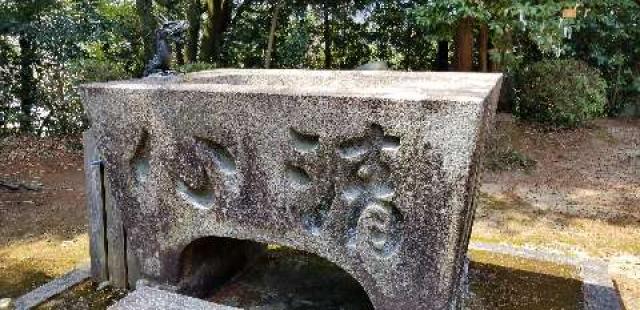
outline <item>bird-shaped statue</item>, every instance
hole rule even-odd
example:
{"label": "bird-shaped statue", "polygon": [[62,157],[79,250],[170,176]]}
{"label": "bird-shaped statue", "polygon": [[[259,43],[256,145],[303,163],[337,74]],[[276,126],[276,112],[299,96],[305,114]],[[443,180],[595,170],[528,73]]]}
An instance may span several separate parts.
{"label": "bird-shaped statue", "polygon": [[171,42],[176,43],[183,43],[184,41],[185,32],[188,28],[188,24],[185,20],[173,21],[169,21],[165,20],[162,24],[160,28],[156,30],[155,51],[154,55],[145,68],[144,75],[145,76],[155,75],[164,76],[175,74],[175,72],[170,69],[172,52]]}

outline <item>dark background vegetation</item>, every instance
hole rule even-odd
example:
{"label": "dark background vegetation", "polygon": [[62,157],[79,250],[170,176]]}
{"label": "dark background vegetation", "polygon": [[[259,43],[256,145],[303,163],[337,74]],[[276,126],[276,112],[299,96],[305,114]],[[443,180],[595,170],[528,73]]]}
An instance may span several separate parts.
{"label": "dark background vegetation", "polygon": [[[578,59],[600,71],[606,83],[606,114],[617,115],[640,101],[640,0],[592,0],[570,1],[532,0],[416,0],[151,0],[3,0],[0,4],[0,135],[23,133],[46,135],[78,133],[83,127],[83,113],[75,89],[79,83],[140,77],[146,61],[152,54],[155,30],[163,18],[188,20],[190,25],[185,43],[174,48],[174,61],[183,72],[221,67],[264,68],[351,69],[370,61],[386,61],[393,70],[425,71],[504,71],[510,79],[506,83],[503,108],[509,109],[521,93],[517,76],[532,64],[543,60]],[[574,70],[557,61],[555,74]]]}

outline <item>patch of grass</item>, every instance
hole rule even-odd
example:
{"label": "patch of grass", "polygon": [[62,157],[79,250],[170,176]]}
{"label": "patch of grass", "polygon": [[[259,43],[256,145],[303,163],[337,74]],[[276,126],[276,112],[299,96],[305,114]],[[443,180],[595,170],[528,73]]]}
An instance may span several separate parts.
{"label": "patch of grass", "polygon": [[54,277],[46,272],[35,267],[34,261],[27,261],[21,262],[10,263],[0,262],[0,272],[3,276],[0,276],[0,296],[3,297],[15,298],[44,284],[53,279]]}
{"label": "patch of grass", "polygon": [[531,204],[530,204],[520,197],[516,195],[511,195],[508,197],[499,197],[482,192],[480,192],[479,196],[480,200],[480,204],[483,210],[496,210],[519,209],[531,209]]}
{"label": "patch of grass", "polygon": [[472,240],[489,243],[506,243],[517,246],[531,245],[560,251],[566,254],[571,254],[577,251],[583,251],[597,257],[607,257],[624,253],[640,253],[640,241],[636,236],[640,235],[640,227],[632,224],[617,225],[603,220],[539,209],[515,193],[509,193],[503,196],[490,195],[481,192],[472,233]]}
{"label": "patch of grass", "polygon": [[78,310],[82,309],[103,310],[107,308],[126,295],[126,290],[117,289],[109,286],[99,291],[97,290],[98,284],[92,281],[86,281],[75,286],[71,289],[64,292],[36,308],[38,310],[61,309],[74,309]]}
{"label": "patch of grass", "polygon": [[570,279],[580,279],[578,271],[575,266],[558,264],[551,262],[535,260],[496,253],[480,250],[469,250],[468,255],[471,261],[478,263],[491,264],[503,267],[541,274]]}
{"label": "patch of grass", "polygon": [[8,297],[15,298],[53,279],[62,275],[88,260],[88,236],[82,234],[70,240],[61,240],[57,238],[52,238],[33,240],[28,240],[10,244],[0,248],[0,297]]}
{"label": "patch of grass", "polygon": [[490,151],[487,156],[486,167],[492,171],[506,171],[518,169],[528,172],[536,168],[537,161],[531,158],[517,150],[509,148],[510,149]]}

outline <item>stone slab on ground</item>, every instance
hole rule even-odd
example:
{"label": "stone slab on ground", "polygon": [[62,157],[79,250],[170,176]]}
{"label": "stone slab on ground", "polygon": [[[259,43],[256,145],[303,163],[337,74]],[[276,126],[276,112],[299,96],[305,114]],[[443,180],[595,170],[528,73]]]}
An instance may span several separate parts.
{"label": "stone slab on ground", "polygon": [[597,260],[584,260],[581,265],[581,276],[583,280],[583,291],[585,303],[585,310],[622,310],[621,301],[611,278],[608,273],[608,265],[604,262]]}
{"label": "stone slab on ground", "polygon": [[51,281],[20,297],[14,301],[14,306],[16,310],[22,310],[31,309],[39,305],[54,296],[84,281],[90,277],[89,265],[74,270],[61,277]]}
{"label": "stone slab on ground", "polygon": [[185,309],[196,310],[239,310],[239,308],[231,307],[217,304],[175,293],[170,292],[147,286],[142,286],[127,295],[127,296],[108,308],[108,310],[155,310],[159,309],[168,310],[181,310]]}
{"label": "stone slab on ground", "polygon": [[495,244],[479,242],[472,242],[468,245],[470,250],[486,251],[488,252],[507,255],[517,257],[521,257],[533,260],[544,261],[560,264],[579,266],[581,260],[577,258],[559,254],[547,252],[535,249],[521,247],[517,247],[505,244]]}

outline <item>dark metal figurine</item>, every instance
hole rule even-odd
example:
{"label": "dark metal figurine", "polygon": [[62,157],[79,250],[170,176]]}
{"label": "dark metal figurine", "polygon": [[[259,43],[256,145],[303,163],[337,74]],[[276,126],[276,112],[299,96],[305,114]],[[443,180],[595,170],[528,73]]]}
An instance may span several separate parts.
{"label": "dark metal figurine", "polygon": [[155,52],[152,58],[145,67],[144,76],[155,75],[165,76],[175,74],[170,68],[172,52],[171,42],[176,43],[183,43],[184,41],[185,32],[188,27],[188,23],[182,19],[178,21],[164,21],[161,26],[156,32]]}

